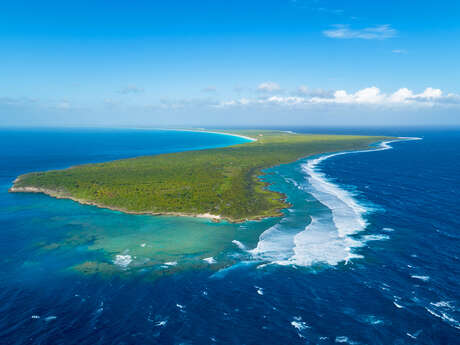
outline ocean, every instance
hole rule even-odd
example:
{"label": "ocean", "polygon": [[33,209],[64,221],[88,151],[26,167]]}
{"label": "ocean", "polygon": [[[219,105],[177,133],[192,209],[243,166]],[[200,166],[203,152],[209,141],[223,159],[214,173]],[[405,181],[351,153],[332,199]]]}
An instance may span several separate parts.
{"label": "ocean", "polygon": [[264,177],[272,189],[285,193],[292,206],[279,218],[239,224],[213,223],[209,220],[181,217],[130,215],[36,194],[7,193],[16,176],[27,172],[65,168],[73,165],[145,155],[225,146],[246,142],[243,138],[207,133],[130,129],[0,129],[0,344],[408,344],[457,344],[460,337],[460,129],[396,128],[322,129],[312,128],[284,128],[297,132],[315,132],[386,135],[422,138],[376,145],[372,151],[313,157],[269,169]]}

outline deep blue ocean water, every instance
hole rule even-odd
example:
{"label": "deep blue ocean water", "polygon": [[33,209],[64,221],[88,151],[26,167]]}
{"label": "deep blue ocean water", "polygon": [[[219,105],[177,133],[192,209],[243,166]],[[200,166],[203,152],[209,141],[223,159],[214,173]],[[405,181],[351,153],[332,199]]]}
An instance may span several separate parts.
{"label": "deep blue ocean water", "polygon": [[[270,169],[264,179],[274,184],[271,188],[286,193],[292,205],[280,219],[244,224],[215,224],[205,220],[127,215],[41,195],[6,193],[15,177],[25,172],[68,167],[77,164],[150,154],[223,146],[244,142],[241,138],[206,133],[136,130],[0,130],[0,344],[215,344],[457,344],[460,334],[460,182],[460,130],[363,128],[358,130],[289,128],[298,132],[314,131],[423,137],[423,140],[390,143],[394,149],[334,156],[311,165],[316,157]],[[152,280],[144,273],[102,275],[76,272],[70,268],[84,261],[107,260],[134,248],[123,248],[143,238],[153,242],[166,239],[161,232],[172,233],[172,245],[184,237],[204,233],[201,257],[210,257],[227,264],[217,270],[199,266]],[[58,249],[48,245],[62,241],[66,244]],[[123,272],[134,270],[137,258]],[[87,240],[94,233],[96,240]]]}

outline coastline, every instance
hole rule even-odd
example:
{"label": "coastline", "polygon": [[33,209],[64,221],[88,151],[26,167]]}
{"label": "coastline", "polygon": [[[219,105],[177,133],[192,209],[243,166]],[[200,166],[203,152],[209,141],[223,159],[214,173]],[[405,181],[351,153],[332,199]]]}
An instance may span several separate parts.
{"label": "coastline", "polygon": [[[345,151],[315,155],[296,161],[303,176],[299,177],[308,183],[308,188],[300,187],[303,180],[296,180],[294,189],[299,189],[312,196],[328,212],[310,212],[306,218],[310,218],[309,222],[304,223],[301,217],[297,216],[295,212],[286,214],[286,223],[290,225],[292,221],[302,222],[298,232],[293,233],[289,227],[281,223],[267,229],[261,234],[257,246],[250,251],[255,258],[282,266],[291,265],[307,267],[317,263],[324,263],[334,266],[342,262],[346,264],[353,259],[363,258],[359,253],[355,253],[354,249],[362,247],[369,238],[356,238],[350,237],[366,230],[369,224],[365,215],[374,211],[358,199],[355,194],[334,181],[322,171],[321,163],[333,157],[350,154],[382,151],[392,149],[389,143],[413,140],[420,140],[421,138],[400,137],[393,140],[386,140],[375,143],[367,149],[350,151]],[[294,202],[294,210],[300,205]],[[322,237],[324,241],[318,242]],[[297,195],[297,203],[300,201]]]}
{"label": "coastline", "polygon": [[[245,139],[249,140],[253,142],[257,141],[257,139],[255,138],[250,137],[242,135],[230,133],[228,132],[221,132],[203,129],[177,129],[157,128],[144,128],[144,130],[152,130],[173,131],[191,132],[202,133],[216,134],[223,135],[228,135]],[[140,128],[135,128],[138,129],[142,129]]]}
{"label": "coastline", "polygon": [[[277,329],[277,322],[288,326],[286,339],[301,339],[289,322],[317,326],[312,330],[304,327],[300,332],[314,341],[327,336],[334,342],[336,336],[347,335],[352,342],[362,339],[338,328],[330,331],[327,321],[318,320],[314,313],[298,308],[300,296],[304,305],[317,306],[317,292],[324,299],[335,303],[319,303],[326,313],[345,319],[339,324],[347,329],[351,319],[347,311],[337,314],[336,304],[354,308],[353,324],[358,333],[367,328],[390,342],[395,339],[413,339],[405,333],[415,334],[422,343],[426,337],[415,328],[407,327],[408,308],[417,308],[421,311],[410,320],[417,326],[424,324],[427,332],[442,329],[450,341],[455,342],[456,323],[446,318],[460,319],[452,308],[458,292],[440,287],[439,282],[455,280],[456,226],[449,220],[456,215],[455,200],[457,193],[450,193],[457,165],[444,166],[445,158],[460,148],[460,131],[446,138],[444,132],[428,133],[404,133],[401,129],[400,136],[424,137],[419,141],[391,142],[393,149],[369,154],[339,156],[320,163],[317,168],[332,182],[351,193],[370,212],[363,217],[370,223],[365,230],[341,239],[345,245],[351,237],[362,245],[350,250],[363,258],[351,258],[347,264],[329,237],[320,237],[320,230],[313,232],[315,224],[296,238],[298,250],[304,249],[306,266],[311,261],[330,260],[305,267],[294,263],[284,266],[254,257],[251,251],[257,246],[259,235],[277,223],[280,234],[291,232],[291,239],[310,224],[310,215],[314,217],[327,210],[303,195],[293,181],[307,183],[299,162],[269,170],[263,179],[272,184],[269,188],[285,192],[294,206],[284,211],[286,216],[255,222],[236,223],[215,223],[204,218],[137,216],[82,205],[37,194],[8,194],[7,190],[15,178],[24,171],[21,164],[38,171],[37,164],[30,157],[38,157],[47,170],[49,156],[61,153],[71,155],[59,141],[55,151],[47,151],[34,140],[36,150],[31,152],[27,142],[16,141],[16,161],[6,159],[5,164],[15,164],[3,177],[4,191],[3,233],[5,248],[3,255],[7,267],[4,271],[5,292],[20,288],[29,293],[34,288],[35,305],[43,303],[42,308],[32,310],[29,304],[11,303],[11,294],[5,293],[5,304],[20,323],[25,320],[39,332],[45,327],[71,322],[80,315],[61,311],[50,296],[65,293],[62,300],[77,311],[86,308],[100,320],[108,315],[119,321],[112,307],[121,308],[137,303],[138,322],[152,338],[151,333],[182,326],[180,321],[210,305],[210,312],[215,313],[210,299],[225,304],[226,309],[237,307],[244,311],[249,302],[261,314],[268,314],[273,329]],[[363,295],[383,309],[378,314],[362,303]],[[232,298],[242,285],[251,301]],[[289,314],[273,312],[272,305],[283,311],[289,306],[295,311]],[[187,133],[169,132],[171,136],[186,141]],[[436,232],[427,217],[446,227]],[[438,201],[448,202],[453,206],[440,212]],[[222,313],[215,312],[221,325],[229,322]],[[132,260],[125,268],[118,264],[130,254]],[[151,308],[144,304],[147,297],[158,302]],[[234,313],[250,321],[253,313]],[[415,174],[428,166],[439,167],[427,170],[427,174]],[[412,301],[414,288],[421,300]],[[448,315],[443,319],[430,313],[425,307],[439,315]],[[56,314],[57,319],[46,322],[45,318]],[[202,258],[212,258],[217,262],[210,264]],[[206,327],[206,320],[199,319],[199,326]],[[90,146],[90,154],[101,148]],[[128,315],[125,319],[128,325],[133,321]],[[102,300],[104,310],[97,314]],[[38,133],[34,138],[41,138],[47,134]],[[197,299],[186,299],[192,292]],[[444,261],[452,264],[445,270]],[[67,161],[58,160],[58,167]],[[167,133],[155,132],[162,137]]]}
{"label": "coastline", "polygon": [[[91,201],[73,196],[69,193],[42,187],[28,186],[17,186],[17,184],[25,174],[20,176],[14,181],[12,186],[9,188],[9,192],[18,193],[41,193],[59,199],[68,199],[84,205],[88,205],[120,212],[128,214],[142,215],[165,216],[177,216],[209,219],[214,222],[227,221],[231,223],[240,223],[252,220],[260,220],[275,217],[279,217],[283,215],[282,210],[290,206],[286,201],[288,195],[273,191],[269,191],[273,194],[277,194],[281,203],[276,209],[274,208],[269,212],[262,214],[250,215],[246,217],[237,218],[204,211],[199,213],[189,212],[159,211],[160,212],[150,211],[134,211],[121,207],[110,206],[100,202],[95,201]],[[260,179],[264,174],[264,170],[278,165],[290,163],[313,156],[315,154],[308,154],[297,157],[291,161],[273,165],[268,167],[258,167],[254,176],[257,178],[258,182],[263,184],[262,189],[267,190],[270,185]],[[224,132],[184,129],[161,129],[167,131],[169,130],[180,131],[201,132],[214,134],[227,135],[243,138],[252,142],[257,141],[257,139],[242,135]],[[374,142],[370,142],[366,145],[371,145],[379,142],[377,140]],[[334,151],[325,152],[319,154],[332,154]],[[359,152],[364,148],[360,148],[354,151],[349,152]],[[341,151],[336,151],[335,154],[340,154]],[[368,146],[369,150],[373,148]],[[250,144],[244,143],[239,145]]]}
{"label": "coastline", "polygon": [[242,222],[245,220],[236,220],[218,215],[214,215],[209,213],[193,214],[184,213],[178,212],[147,212],[149,211],[141,212],[131,211],[124,209],[105,205],[94,202],[76,198],[69,195],[64,195],[52,190],[36,187],[15,187],[14,185],[7,191],[14,193],[29,193],[42,194],[58,199],[64,199],[71,200],[78,203],[83,205],[94,206],[100,208],[124,213],[128,214],[139,215],[164,216],[176,216],[196,218],[201,218],[208,219],[212,221],[217,222],[224,220],[234,223]]}
{"label": "coastline", "polygon": [[[280,214],[275,214],[268,216],[258,216],[246,219],[234,219],[229,217],[207,213],[199,213],[167,212],[136,211],[132,211],[121,208],[105,205],[95,202],[77,198],[57,192],[56,191],[38,187],[15,187],[14,185],[8,189],[8,192],[15,193],[24,193],[43,194],[56,199],[65,199],[74,201],[82,205],[92,206],[103,209],[120,212],[127,214],[136,215],[165,216],[197,218],[207,219],[217,223],[222,221],[226,221],[230,223],[242,223],[248,221],[256,221],[268,218],[282,216],[281,209],[279,210]],[[279,194],[285,196],[284,194],[276,192]]]}
{"label": "coastline", "polygon": [[[227,221],[231,223],[240,223],[248,220],[239,219],[239,220],[208,213],[193,214],[177,212],[142,212],[130,211],[125,209],[113,207],[77,198],[71,196],[63,195],[55,191],[37,187],[15,187],[15,184],[21,179],[18,177],[13,181],[13,185],[8,190],[8,192],[17,193],[29,193],[42,194],[59,199],[68,199],[83,205],[94,206],[100,208],[124,213],[128,214],[139,215],[164,216],[174,216],[209,219],[214,222]],[[258,139],[242,135],[224,132],[220,132],[196,129],[177,129],[155,128],[136,128],[134,129],[153,130],[174,131],[189,132],[206,133],[232,136],[242,138],[255,143]],[[259,217],[249,220],[260,220],[267,217]],[[281,212],[279,215],[273,215],[273,217],[280,216]]]}

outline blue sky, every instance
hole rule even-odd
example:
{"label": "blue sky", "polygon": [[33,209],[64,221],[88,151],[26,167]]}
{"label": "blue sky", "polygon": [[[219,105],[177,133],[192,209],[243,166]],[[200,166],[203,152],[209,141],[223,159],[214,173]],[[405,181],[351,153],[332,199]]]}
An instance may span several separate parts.
{"label": "blue sky", "polygon": [[362,1],[292,0],[252,1],[248,0],[170,1],[2,1],[0,13],[0,118],[4,126],[94,125],[98,126],[163,125],[335,125],[460,124],[460,1]]}

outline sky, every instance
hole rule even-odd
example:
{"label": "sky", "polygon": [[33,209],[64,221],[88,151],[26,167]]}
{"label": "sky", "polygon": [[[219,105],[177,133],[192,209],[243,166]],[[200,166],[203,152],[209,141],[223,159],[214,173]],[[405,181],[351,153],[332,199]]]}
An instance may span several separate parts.
{"label": "sky", "polygon": [[3,0],[0,5],[0,126],[259,126],[306,126],[431,125],[460,126],[460,0],[431,0],[340,1],[314,0],[210,0],[202,1],[92,0],[44,1]]}

